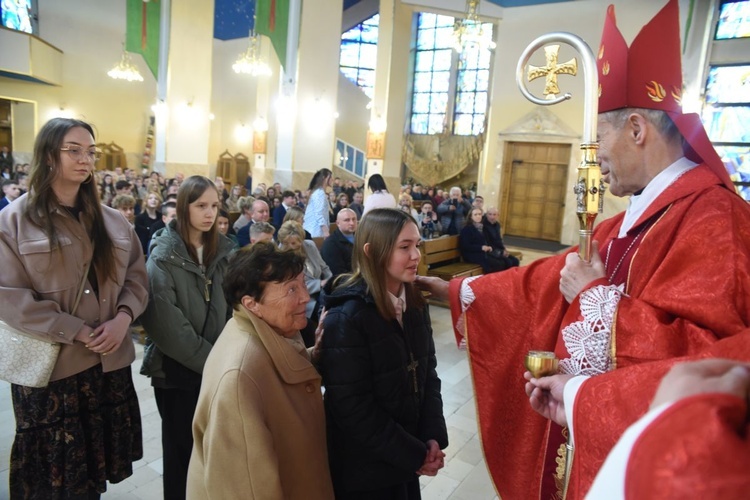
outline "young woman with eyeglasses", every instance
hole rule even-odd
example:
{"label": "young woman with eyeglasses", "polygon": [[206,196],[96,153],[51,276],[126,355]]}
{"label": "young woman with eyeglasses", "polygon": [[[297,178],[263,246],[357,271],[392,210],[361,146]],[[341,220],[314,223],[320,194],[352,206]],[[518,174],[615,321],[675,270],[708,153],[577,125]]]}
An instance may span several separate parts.
{"label": "young woman with eyeglasses", "polygon": [[[4,264],[0,279],[0,316],[6,323],[35,337],[59,343],[61,348],[48,386],[39,388],[10,385],[17,432],[10,454],[10,498],[97,498],[106,491],[106,482],[118,483],[132,474],[132,462],[143,457],[140,413],[130,367],[136,355],[128,334],[130,323],[144,311],[148,297],[146,272],[141,246],[130,224],[117,211],[101,205],[96,184],[92,180],[97,154],[92,126],[80,120],[54,118],[44,125],[35,140],[29,191],[0,213],[0,258]],[[75,308],[76,297],[82,288],[81,299]]]}

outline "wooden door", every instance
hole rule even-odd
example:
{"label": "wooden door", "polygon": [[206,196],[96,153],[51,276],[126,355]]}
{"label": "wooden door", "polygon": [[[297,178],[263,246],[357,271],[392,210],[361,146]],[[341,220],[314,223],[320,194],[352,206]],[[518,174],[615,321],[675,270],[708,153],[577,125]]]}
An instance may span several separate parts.
{"label": "wooden door", "polygon": [[571,149],[570,144],[509,142],[506,146],[502,183],[503,201],[501,212],[501,219],[505,234],[522,237],[555,241],[560,241],[567,182],[567,175]]}

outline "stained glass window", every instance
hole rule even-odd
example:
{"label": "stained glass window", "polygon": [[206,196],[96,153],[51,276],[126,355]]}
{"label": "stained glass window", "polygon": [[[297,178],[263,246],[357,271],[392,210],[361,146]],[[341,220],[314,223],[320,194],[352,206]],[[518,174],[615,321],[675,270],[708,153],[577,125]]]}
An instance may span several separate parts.
{"label": "stained glass window", "polygon": [[359,177],[365,178],[366,159],[364,151],[360,150],[349,144],[337,138],[336,145],[336,157],[337,165],[341,168]]}
{"label": "stained glass window", "polygon": [[[453,34],[456,20],[452,17],[421,12],[418,16],[411,117],[411,134],[442,134],[446,128],[457,135],[474,135],[483,132],[488,99],[491,52],[476,45],[467,45],[460,56],[454,51],[455,39]],[[488,40],[492,40],[492,23],[483,23],[483,34]]]}
{"label": "stained glass window", "polygon": [[750,126],[750,64],[727,66],[710,66],[705,93],[706,105],[703,110],[702,117],[710,138],[724,162],[739,191],[745,199],[750,200]]}
{"label": "stained glass window", "polygon": [[372,99],[373,95],[377,50],[379,15],[377,14],[342,34],[341,40],[340,69],[344,76],[357,85]]}
{"label": "stained glass window", "polygon": [[720,15],[715,36],[717,40],[744,38],[750,37],[750,0],[745,0],[741,1],[730,1],[722,3],[720,11]]}

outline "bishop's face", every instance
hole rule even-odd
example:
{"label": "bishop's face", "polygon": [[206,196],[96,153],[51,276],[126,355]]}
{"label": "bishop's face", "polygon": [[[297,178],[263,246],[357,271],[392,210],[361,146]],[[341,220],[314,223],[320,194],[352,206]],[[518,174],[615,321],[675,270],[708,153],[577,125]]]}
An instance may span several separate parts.
{"label": "bishop's face", "polygon": [[640,162],[640,156],[637,151],[632,123],[628,120],[619,128],[608,120],[600,117],[598,123],[598,140],[599,144],[598,155],[604,182],[608,183],[610,192],[618,197],[628,196],[645,187],[648,181],[644,178],[645,168]]}

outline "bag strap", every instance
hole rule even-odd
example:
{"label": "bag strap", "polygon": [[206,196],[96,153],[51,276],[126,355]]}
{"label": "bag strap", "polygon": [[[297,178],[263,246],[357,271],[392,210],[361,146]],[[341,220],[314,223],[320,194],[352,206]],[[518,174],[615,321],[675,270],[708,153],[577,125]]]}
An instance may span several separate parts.
{"label": "bag strap", "polygon": [[[74,316],[78,306],[88,277],[88,273],[90,268],[90,260],[86,265],[84,271],[82,280],[77,293],[73,308],[70,314]],[[93,260],[93,254],[92,257]]]}

